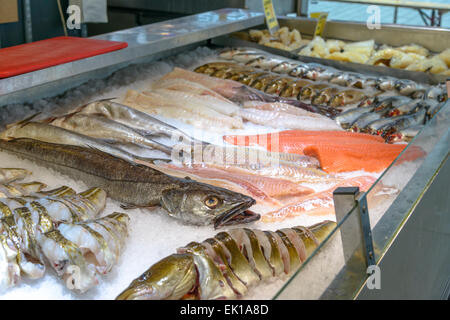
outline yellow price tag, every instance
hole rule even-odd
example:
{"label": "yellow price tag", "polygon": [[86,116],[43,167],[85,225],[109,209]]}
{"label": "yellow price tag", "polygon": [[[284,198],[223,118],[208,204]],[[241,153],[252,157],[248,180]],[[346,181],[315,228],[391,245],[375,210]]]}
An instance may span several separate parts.
{"label": "yellow price tag", "polygon": [[325,26],[328,15],[328,12],[315,12],[310,14],[310,17],[318,19],[318,21],[315,29],[314,36],[322,36]]}
{"label": "yellow price tag", "polygon": [[279,29],[279,25],[276,16],[273,5],[272,0],[262,0],[263,2],[264,11],[266,19],[266,23],[269,31],[271,35]]}

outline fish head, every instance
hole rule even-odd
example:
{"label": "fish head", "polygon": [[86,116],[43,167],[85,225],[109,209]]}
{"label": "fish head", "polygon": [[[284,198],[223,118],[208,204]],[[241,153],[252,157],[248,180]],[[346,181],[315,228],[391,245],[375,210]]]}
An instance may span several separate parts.
{"label": "fish head", "polygon": [[120,300],[159,300],[168,299],[173,300],[180,299],[194,290],[197,282],[197,273],[194,261],[193,255],[189,254],[173,254],[161,260],[152,266],[139,277],[131,282],[131,284],[115,299]]}
{"label": "fish head", "polygon": [[164,191],[161,200],[161,205],[171,216],[196,225],[201,225],[214,224],[215,228],[227,225],[242,223],[246,223],[258,220],[261,216],[246,209],[255,204],[255,199],[242,194],[225,189],[190,180],[187,181],[184,186],[170,189]]}

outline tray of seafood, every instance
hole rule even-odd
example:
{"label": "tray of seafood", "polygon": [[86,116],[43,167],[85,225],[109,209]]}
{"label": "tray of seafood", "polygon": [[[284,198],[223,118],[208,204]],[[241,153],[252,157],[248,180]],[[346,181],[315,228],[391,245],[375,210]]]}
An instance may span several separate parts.
{"label": "tray of seafood", "polygon": [[[21,109],[17,105],[5,107],[8,117],[0,134],[0,232],[0,298],[102,299],[271,299],[306,261],[314,258],[315,250],[333,233],[337,226],[332,192],[338,187],[355,186],[367,192],[394,160],[413,163],[427,154],[419,147],[406,144],[443,108],[447,97],[442,87],[387,77],[380,78],[334,70],[325,66],[307,64],[246,49],[215,49],[200,47],[191,52],[182,53],[164,60],[120,69],[107,79],[94,80],[67,91],[63,95],[34,102]],[[383,205],[396,197],[400,190],[397,183],[375,185],[371,206]],[[7,108],[28,111],[20,115]]]}
{"label": "tray of seafood", "polygon": [[[334,36],[315,37],[289,26],[284,26],[271,36],[266,29],[253,29],[237,32],[226,37],[227,39],[223,44],[231,46],[251,46],[277,54],[298,59],[305,62],[315,62],[350,71],[362,71],[377,73],[383,73],[387,75],[414,80],[421,82],[436,83],[443,81],[450,75],[450,48],[439,49],[435,52],[424,46],[413,42],[401,45],[393,45],[380,42],[381,39],[365,38],[358,41],[345,40]],[[443,43],[448,43],[450,36],[450,31],[446,39]],[[395,35],[395,30],[390,31]]]}

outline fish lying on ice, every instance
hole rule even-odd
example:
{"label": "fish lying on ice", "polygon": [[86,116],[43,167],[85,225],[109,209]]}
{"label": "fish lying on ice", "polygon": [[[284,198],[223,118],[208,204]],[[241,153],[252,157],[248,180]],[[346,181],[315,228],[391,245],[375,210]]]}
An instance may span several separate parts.
{"label": "fish lying on ice", "polygon": [[108,100],[101,100],[99,101],[95,101],[80,107],[75,110],[75,113],[91,115],[102,116],[123,124],[140,131],[144,131],[150,135],[162,135],[170,138],[173,137],[181,137],[187,143],[195,141],[195,140],[180,130],[153,117],[148,114],[119,103]]}
{"label": "fish lying on ice", "polygon": [[334,121],[328,118],[323,119],[319,119],[315,117],[300,116],[294,115],[280,111],[271,111],[247,108],[240,110],[239,115],[244,119],[256,124],[267,125],[274,128],[282,128],[306,130],[342,130],[340,126]]}
{"label": "fish lying on ice", "polygon": [[2,132],[0,134],[0,139],[8,140],[18,138],[28,138],[50,143],[71,145],[84,147],[87,148],[93,148],[120,158],[132,163],[138,158],[141,157],[129,153],[99,140],[65,129],[44,123],[36,122],[26,122],[22,123],[20,122],[11,126]]}
{"label": "fish lying on ice", "polygon": [[143,112],[153,114],[159,114],[163,116],[180,120],[201,128],[226,128],[230,129],[235,128],[243,128],[242,119],[225,115],[215,110],[208,107],[182,103],[178,101],[169,99],[159,93],[147,91],[142,93],[131,90],[129,90],[122,102],[125,104]]}
{"label": "fish lying on ice", "polygon": [[242,104],[246,101],[280,102],[290,104],[308,111],[332,116],[336,114],[334,110],[322,109],[321,108],[309,105],[297,100],[276,96],[272,96],[254,89],[232,80],[215,78],[207,75],[178,68],[174,68],[174,70],[161,78],[161,80],[174,79],[184,79],[190,81],[197,82],[205,86],[235,103]]}
{"label": "fish lying on ice", "polygon": [[0,184],[0,198],[4,198],[17,197],[25,196],[40,192],[42,190],[48,186],[42,182],[38,182],[34,181],[36,182],[20,183]]}
{"label": "fish lying on ice", "polygon": [[152,149],[159,150],[167,154],[171,155],[171,148],[163,145],[145,136],[147,134],[136,131],[137,130],[110,119],[95,115],[89,115],[78,113],[73,113],[71,114],[47,120],[48,123],[54,126],[82,134],[90,137],[107,141],[127,143],[130,143],[147,147]]}
{"label": "fish lying on ice", "polygon": [[[22,276],[32,279],[37,279],[43,277],[45,272],[46,260],[59,277],[64,280],[69,289],[84,292],[98,284],[97,274],[107,274],[116,262],[121,253],[127,233],[128,216],[121,213],[114,213],[105,217],[97,218],[98,213],[104,208],[106,201],[106,193],[98,188],[92,188],[77,195],[71,188],[63,186],[59,188],[34,194],[30,196],[0,199],[0,289],[5,290],[17,284]],[[77,277],[71,277],[75,267],[77,271]]]}
{"label": "fish lying on ice", "polygon": [[338,183],[329,189],[321,192],[311,194],[297,200],[296,203],[288,205],[282,208],[266,214],[262,215],[262,221],[267,222],[276,222],[302,215],[321,216],[333,215],[335,213],[334,209],[333,192],[336,188],[349,186],[358,187],[363,191],[367,190],[375,183],[376,178],[369,176],[360,176],[358,177],[344,180]]}
{"label": "fish lying on ice", "polygon": [[186,246],[177,250],[177,254],[170,255],[156,263],[130,284],[116,299],[121,300],[138,300],[213,299],[234,299],[242,297],[247,293],[248,289],[267,279],[295,272],[300,266],[336,227],[336,223],[331,221],[325,221],[309,227],[297,227],[281,229],[274,232],[240,228],[221,233],[200,243],[192,242]]}
{"label": "fish lying on ice", "polygon": [[175,178],[142,164],[134,164],[97,150],[76,146],[55,144],[29,139],[15,139],[8,141],[0,140],[0,149],[11,153],[20,157],[32,160],[46,167],[50,167],[77,180],[81,180],[89,186],[102,188],[107,192],[108,196],[132,207],[143,207],[162,206],[171,217],[181,220],[186,223],[205,225],[213,223],[215,227],[237,223],[244,223],[257,220],[260,216],[247,210],[256,202],[251,198],[235,192],[186,179]]}

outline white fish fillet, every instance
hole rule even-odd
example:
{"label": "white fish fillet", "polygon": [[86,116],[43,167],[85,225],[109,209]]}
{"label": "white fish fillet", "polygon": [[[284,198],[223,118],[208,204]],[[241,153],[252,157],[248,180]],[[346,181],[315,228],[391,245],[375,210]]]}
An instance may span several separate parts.
{"label": "white fish fillet", "polygon": [[267,125],[274,128],[282,128],[291,129],[324,131],[333,130],[342,130],[342,128],[334,121],[330,119],[322,119],[304,116],[299,116],[277,111],[270,111],[247,108],[248,109],[241,109],[239,115],[246,120],[256,124]]}
{"label": "white fish fillet", "polygon": [[164,80],[155,81],[152,85],[152,89],[162,89],[175,90],[192,93],[204,96],[207,95],[212,96],[220,100],[230,103],[233,103],[221,95],[199,83],[191,81],[184,79],[168,79]]}
{"label": "white fish fillet", "polygon": [[242,119],[227,116],[207,107],[201,106],[189,105],[182,103],[177,103],[176,99],[172,100],[156,92],[147,92],[141,93],[130,90],[123,101],[124,104],[141,111],[152,114],[159,114],[169,118],[179,119],[185,122],[201,128],[222,128],[226,129],[237,128],[243,128],[243,124]]}
{"label": "white fish fillet", "polygon": [[244,104],[244,108],[251,108],[260,110],[285,112],[286,113],[298,116],[306,116],[314,118],[329,119],[325,116],[302,109],[285,103],[281,103],[277,102],[273,103],[269,103],[260,101],[246,101]]}
{"label": "white fish fillet", "polygon": [[211,96],[202,96],[197,94],[186,92],[171,90],[162,89],[158,89],[151,92],[158,94],[164,97],[168,100],[175,103],[178,105],[191,108],[198,108],[203,107],[207,108],[212,109],[220,113],[225,115],[230,116],[237,114],[240,107],[232,103],[228,103]]}

